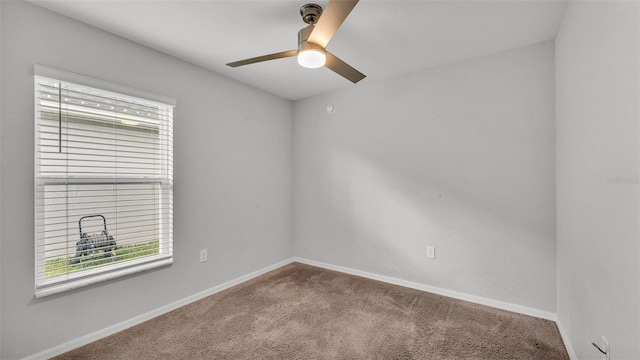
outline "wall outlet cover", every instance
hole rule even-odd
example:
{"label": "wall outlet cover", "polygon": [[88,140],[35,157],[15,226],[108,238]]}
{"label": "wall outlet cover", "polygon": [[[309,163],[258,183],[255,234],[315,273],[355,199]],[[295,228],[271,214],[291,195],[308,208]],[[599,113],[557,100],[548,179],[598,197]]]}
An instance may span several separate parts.
{"label": "wall outlet cover", "polygon": [[431,259],[435,259],[435,247],[428,246],[427,249],[427,258]]}
{"label": "wall outlet cover", "polygon": [[207,249],[204,249],[200,251],[200,262],[206,262],[207,260]]}

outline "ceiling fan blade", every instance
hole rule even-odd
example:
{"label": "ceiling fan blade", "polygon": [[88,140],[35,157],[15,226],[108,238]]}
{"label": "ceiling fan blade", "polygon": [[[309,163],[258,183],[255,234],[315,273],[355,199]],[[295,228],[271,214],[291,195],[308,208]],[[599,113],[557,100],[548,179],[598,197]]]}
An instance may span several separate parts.
{"label": "ceiling fan blade", "polygon": [[319,45],[324,48],[325,48],[343,22],[358,2],[358,0],[330,0],[314,27],[314,29],[309,36],[308,41]]}
{"label": "ceiling fan blade", "polygon": [[356,83],[365,78],[366,76],[337,57],[329,52],[325,50],[326,61],[325,66],[331,70],[349,80],[354,83]]}
{"label": "ceiling fan blade", "polygon": [[266,55],[233,62],[226,64],[231,67],[236,67],[265,61],[297,56],[299,50],[290,50],[287,51]]}

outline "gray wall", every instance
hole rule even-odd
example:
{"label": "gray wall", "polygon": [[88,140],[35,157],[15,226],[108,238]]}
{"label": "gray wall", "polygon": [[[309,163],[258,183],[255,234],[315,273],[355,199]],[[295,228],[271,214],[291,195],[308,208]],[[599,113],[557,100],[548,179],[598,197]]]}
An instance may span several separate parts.
{"label": "gray wall", "polygon": [[[1,303],[2,359],[14,359],[38,352],[142,314],[292,256],[292,115],[290,102],[247,86],[24,2],[2,2],[2,70],[1,93],[3,101],[0,146],[1,195],[2,281]],[[175,261],[173,266],[38,300],[34,299],[33,86],[32,67],[36,63],[94,77],[176,98],[174,153],[174,241]],[[209,261],[199,264],[199,249],[208,248]]]}
{"label": "gray wall", "polygon": [[[294,102],[294,232],[296,256],[393,277],[551,312],[556,310],[554,79],[554,43],[546,42],[471,60],[425,70],[376,82],[363,83],[347,90]],[[436,260],[428,260],[425,253],[427,245],[436,246]],[[335,104],[335,113],[330,115],[325,111],[328,103]]]}
{"label": "gray wall", "polygon": [[640,359],[640,293],[639,172],[640,130],[639,125],[640,81],[640,4],[636,2],[572,2],[568,5],[562,25],[556,40],[557,120],[557,216],[558,266],[558,316],[569,337],[579,359],[600,359],[598,351],[591,346],[591,341],[599,342],[603,334],[610,343],[612,359]]}

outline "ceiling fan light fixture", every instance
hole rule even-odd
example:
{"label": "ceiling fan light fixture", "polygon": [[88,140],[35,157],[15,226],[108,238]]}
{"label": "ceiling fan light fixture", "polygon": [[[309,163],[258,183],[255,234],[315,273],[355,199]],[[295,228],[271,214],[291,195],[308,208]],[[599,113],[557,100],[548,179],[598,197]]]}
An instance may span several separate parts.
{"label": "ceiling fan light fixture", "polygon": [[[320,45],[313,43],[300,39],[298,47],[298,54],[297,58],[300,65],[306,68],[317,68],[321,67],[325,65],[326,59],[325,51]],[[308,29],[305,27],[298,35]]]}
{"label": "ceiling fan light fixture", "polygon": [[300,51],[297,58],[300,65],[306,68],[319,68],[325,65],[326,60],[326,56],[324,51],[315,49],[310,49],[308,50]]}

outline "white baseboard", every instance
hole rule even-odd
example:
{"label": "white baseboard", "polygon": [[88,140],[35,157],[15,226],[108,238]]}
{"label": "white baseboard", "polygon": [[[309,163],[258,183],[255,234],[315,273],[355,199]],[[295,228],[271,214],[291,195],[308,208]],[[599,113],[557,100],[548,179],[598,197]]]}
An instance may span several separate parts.
{"label": "white baseboard", "polygon": [[414,282],[376,274],[354,269],[302,258],[294,257],[294,261],[314,266],[367,278],[388,283],[402,286],[432,293],[475,303],[539,318],[556,321],[557,317],[555,313],[545,311],[515,304],[482,297],[437,287]]}
{"label": "white baseboard", "polygon": [[560,333],[562,339],[566,348],[568,354],[571,360],[578,360],[578,357],[577,357],[573,348],[570,342],[568,335],[565,331],[558,317],[556,320],[556,324]]}
{"label": "white baseboard", "polygon": [[206,297],[217,293],[276,269],[291,263],[294,259],[287,259],[245,275],[239,277],[203,291],[197,293],[161,307],[143,314],[78,338],[24,358],[23,360],[47,359],[64,353],[103,338],[144,322],[171,311]]}

